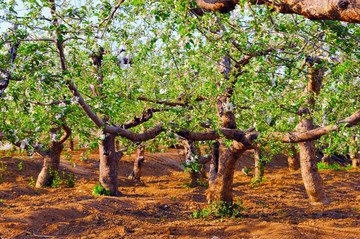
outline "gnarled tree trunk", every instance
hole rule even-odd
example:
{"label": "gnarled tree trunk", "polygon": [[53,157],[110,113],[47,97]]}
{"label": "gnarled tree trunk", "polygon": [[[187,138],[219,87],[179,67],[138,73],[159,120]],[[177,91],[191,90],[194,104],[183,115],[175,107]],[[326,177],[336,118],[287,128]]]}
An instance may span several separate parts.
{"label": "gnarled tree trunk", "polygon": [[[248,2],[256,5],[265,4],[269,5],[271,9],[285,14],[296,14],[301,15],[312,20],[335,20],[356,23],[360,23],[360,1],[358,0],[285,0],[270,1],[260,0],[249,0]],[[227,13],[233,10],[240,1],[241,0],[196,0],[199,7],[202,8],[223,13]]]}
{"label": "gnarled tree trunk", "polygon": [[255,169],[255,173],[254,177],[256,182],[262,181],[264,175],[265,165],[266,167],[266,162],[262,161],[261,152],[260,148],[255,148],[254,151]]}
{"label": "gnarled tree trunk", "polygon": [[140,145],[137,150],[137,156],[134,162],[134,166],[133,170],[129,176],[128,178],[132,180],[136,180],[139,181],[141,177],[142,165],[145,159],[144,155],[145,151],[145,147],[144,145]]}
{"label": "gnarled tree trunk", "polygon": [[288,157],[288,167],[290,171],[295,171],[299,169],[300,168],[300,164],[299,155],[295,148],[293,144],[290,145],[290,149],[292,152],[292,154],[289,154]]}
{"label": "gnarled tree trunk", "polygon": [[209,188],[207,192],[207,198],[209,203],[212,202],[218,203],[223,202],[230,206],[233,202],[233,198],[232,194],[233,188],[233,180],[235,167],[235,163],[246,150],[246,148],[242,145],[236,142],[228,149],[226,145],[216,142],[214,146],[210,168],[209,183]]}
{"label": "gnarled tree trunk", "polygon": [[63,144],[59,144],[58,142],[53,142],[49,152],[45,156],[43,166],[41,171],[38,176],[36,183],[36,187],[38,188],[42,187],[51,186],[52,183],[55,175],[58,171],[59,167],[61,153],[64,147]]}
{"label": "gnarled tree trunk", "polygon": [[99,172],[99,180],[101,184],[104,188],[109,189],[111,195],[122,195],[118,190],[118,169],[119,161],[122,156],[122,152],[116,152],[115,147],[115,134],[105,133],[105,138],[99,142],[100,163]]}
{"label": "gnarled tree trunk", "polygon": [[352,160],[352,164],[353,168],[358,168],[356,167],[360,166],[360,155],[358,153],[359,148],[357,144],[356,146],[356,140],[355,136],[352,136],[351,139],[352,146],[349,155],[350,153],[350,159]]}
{"label": "gnarled tree trunk", "polygon": [[[299,143],[301,172],[302,177],[306,191],[310,201],[310,203],[315,204],[327,203],[328,202],[326,197],[324,188],[323,181],[320,175],[317,167],[315,151],[315,141],[308,141],[306,142]],[[301,132],[305,132],[309,130],[313,129],[312,119],[303,119],[301,123],[297,126],[297,130]],[[306,114],[309,115],[310,111],[303,106],[301,110]]]}

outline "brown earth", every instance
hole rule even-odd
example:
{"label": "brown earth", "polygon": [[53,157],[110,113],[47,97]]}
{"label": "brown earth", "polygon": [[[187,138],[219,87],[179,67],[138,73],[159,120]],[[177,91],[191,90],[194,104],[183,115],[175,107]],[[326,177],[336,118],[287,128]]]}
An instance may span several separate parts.
{"label": "brown earth", "polygon": [[[353,169],[349,171],[321,170],[330,204],[312,207],[308,202],[299,172],[289,172],[286,168],[285,158],[279,156],[268,165],[266,172],[267,180],[256,187],[251,187],[251,177],[244,174],[240,169],[254,166],[251,152],[247,153],[239,160],[234,179],[234,194],[236,199],[240,199],[247,210],[241,211],[241,217],[230,219],[211,218],[205,219],[195,219],[191,217],[194,211],[208,207],[204,188],[185,188],[190,176],[179,165],[181,158],[177,150],[170,150],[163,154],[147,154],[141,183],[134,183],[126,178],[131,172],[134,155],[121,159],[119,182],[123,196],[118,197],[102,196],[92,196],[92,189],[97,183],[98,167],[97,154],[90,154],[87,160],[79,160],[84,154],[84,150],[69,152],[77,166],[72,168],[70,163],[63,155],[60,172],[74,172],[76,176],[76,185],[72,189],[67,187],[36,189],[29,185],[32,176],[35,180],[41,168],[41,159],[17,154],[10,155],[5,152],[0,152],[1,161],[7,168],[3,174],[3,182],[0,186],[0,238],[7,238],[210,238],[287,238],[360,238],[360,171]],[[19,171],[20,161],[24,163]]]}

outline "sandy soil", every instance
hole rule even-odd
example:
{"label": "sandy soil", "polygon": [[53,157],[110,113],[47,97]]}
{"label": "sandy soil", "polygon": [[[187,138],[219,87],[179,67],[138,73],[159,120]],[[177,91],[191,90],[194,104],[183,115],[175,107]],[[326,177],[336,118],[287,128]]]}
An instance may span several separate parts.
{"label": "sandy soil", "polygon": [[[243,202],[243,206],[247,208],[239,218],[222,220],[218,218],[198,219],[191,218],[193,212],[208,206],[205,195],[206,189],[201,187],[189,189],[184,186],[189,178],[179,165],[181,158],[176,150],[170,150],[163,154],[147,154],[141,183],[134,183],[126,178],[131,172],[134,155],[121,159],[119,179],[120,190],[124,195],[119,197],[101,196],[96,197],[91,194],[92,188],[97,184],[98,162],[96,154],[91,154],[86,160],[80,161],[83,150],[70,152],[76,165],[74,169],[64,156],[61,165],[61,172],[74,172],[77,180],[74,188],[51,188],[37,189],[28,185],[31,181],[30,176],[35,179],[41,168],[41,158],[31,159],[23,155],[6,155],[6,152],[0,152],[1,161],[7,166],[0,189],[0,238],[210,238],[287,238],[360,238],[360,170],[341,171],[329,170],[321,170],[330,204],[320,206],[312,206],[308,203],[305,190],[302,184],[300,172],[289,172],[286,168],[286,160],[282,157],[278,157],[269,164],[266,171],[267,180],[256,187],[250,186],[251,178],[240,171],[244,167],[253,167],[253,160],[250,152],[245,154],[238,163],[234,181],[234,196]],[[19,170],[19,161],[23,161],[23,168]]]}

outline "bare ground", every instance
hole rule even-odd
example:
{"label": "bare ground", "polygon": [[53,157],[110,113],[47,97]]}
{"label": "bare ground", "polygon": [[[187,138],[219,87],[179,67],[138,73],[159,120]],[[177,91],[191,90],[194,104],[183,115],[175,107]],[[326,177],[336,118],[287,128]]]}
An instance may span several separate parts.
{"label": "bare ground", "polygon": [[[76,165],[74,169],[64,156],[61,165],[61,171],[74,171],[77,180],[74,188],[52,188],[36,189],[32,186],[30,177],[36,178],[42,163],[40,157],[31,159],[23,155],[14,154],[10,156],[4,152],[0,152],[1,161],[7,166],[0,189],[0,238],[210,238],[287,238],[360,238],[360,170],[341,171],[329,170],[321,170],[330,204],[314,207],[308,203],[300,172],[289,172],[286,168],[286,160],[279,156],[268,165],[266,172],[267,180],[256,187],[250,186],[251,178],[240,171],[244,167],[253,167],[253,161],[250,151],[239,160],[234,179],[234,196],[243,202],[244,210],[239,218],[222,220],[218,218],[200,219],[191,218],[192,213],[208,206],[205,194],[206,189],[201,187],[188,189],[184,186],[189,177],[178,164],[181,160],[176,150],[170,150],[163,154],[147,154],[141,183],[134,183],[126,178],[131,172],[134,155],[123,158],[120,163],[119,188],[123,195],[119,197],[101,196],[96,197],[92,195],[92,188],[97,184],[98,162],[96,154],[91,154],[86,160],[80,161],[83,150],[70,152]],[[19,170],[19,161],[23,161],[23,168]]]}

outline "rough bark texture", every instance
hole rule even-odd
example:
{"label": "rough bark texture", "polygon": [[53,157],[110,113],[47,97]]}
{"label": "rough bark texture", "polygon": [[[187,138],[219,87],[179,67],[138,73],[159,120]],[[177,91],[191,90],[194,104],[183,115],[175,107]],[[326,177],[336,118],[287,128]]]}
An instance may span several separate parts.
{"label": "rough bark texture", "polygon": [[262,161],[261,152],[261,150],[259,148],[255,148],[254,151],[255,169],[255,173],[254,177],[256,182],[262,181],[262,177],[263,179],[266,163],[267,162]]}
{"label": "rough bark texture", "polygon": [[233,180],[235,167],[235,163],[246,150],[246,148],[242,145],[234,142],[232,147],[228,148],[223,144],[218,144],[218,148],[214,147],[213,157],[210,170],[209,183],[209,188],[207,192],[207,199],[209,203],[212,202],[218,203],[223,202],[230,206],[233,202],[233,198],[232,194],[233,188]]}
{"label": "rough bark texture", "polygon": [[289,154],[288,157],[288,167],[290,171],[295,171],[299,169],[300,168],[300,164],[299,155],[294,146],[294,145],[291,144],[290,147],[291,152],[292,150],[292,155]]}
{"label": "rough bark texture", "polygon": [[[43,167],[37,178],[36,187],[38,188],[48,186],[52,184],[55,174],[58,172],[61,154],[64,147],[63,144],[71,135],[71,130],[64,122],[62,126],[65,132],[62,136],[59,141],[53,140],[50,147],[50,150],[47,152],[42,149],[38,146],[32,146],[38,153],[44,157]],[[61,128],[53,128],[51,131],[51,135],[56,134]],[[28,147],[28,145],[25,146]]]}
{"label": "rough bark texture", "polygon": [[54,178],[55,173],[57,173],[59,168],[60,159],[61,153],[64,147],[63,144],[59,144],[58,142],[54,142],[51,146],[50,150],[45,157],[42,169],[38,176],[36,183],[36,187],[39,188],[49,186],[51,186],[52,183]]}
{"label": "rough bark texture", "polygon": [[120,192],[118,190],[118,168],[119,160],[122,156],[122,152],[115,152],[115,135],[106,133],[103,140],[99,142],[100,163],[99,174],[99,181],[103,187],[109,189],[111,195],[120,195]]}
{"label": "rough bark texture", "polygon": [[351,139],[352,146],[349,155],[350,153],[350,159],[352,160],[352,164],[353,168],[356,168],[360,166],[360,155],[358,154],[359,148],[357,144],[356,145],[356,140],[355,136],[352,136]]}
{"label": "rough bark texture", "polygon": [[360,161],[359,157],[355,158],[350,159],[352,160],[352,164],[353,168],[358,168],[360,165]]}
{"label": "rough bark texture", "polygon": [[[286,14],[296,14],[301,15],[312,20],[335,20],[356,23],[360,23],[360,0],[287,0],[268,1],[262,0],[249,0],[250,3],[255,5],[266,4],[270,6],[274,10]],[[214,11],[218,11],[222,13],[231,12],[240,1],[238,0],[196,0],[197,4],[202,8]]]}
{"label": "rough bark texture", "polygon": [[[237,161],[242,153],[246,151],[244,146],[234,141],[232,146],[228,148],[223,144],[217,141],[214,146],[212,159],[210,167],[209,178],[209,187],[207,197],[209,203],[212,202],[218,203],[223,202],[230,206],[233,202],[232,192],[233,184],[233,179],[236,160]],[[236,129],[237,127],[234,114],[233,114],[231,105],[229,105],[231,97],[233,93],[232,88],[236,81],[229,85],[224,89],[223,95],[219,95],[217,98],[217,102],[216,107],[221,126],[226,129]],[[224,75],[224,82],[229,81],[230,65],[230,59],[226,56],[219,66],[220,73]],[[222,84],[218,82],[218,89],[221,89]]]}
{"label": "rough bark texture", "polygon": [[70,150],[73,151],[74,151],[74,140],[72,137],[70,140]]}
{"label": "rough bark texture", "polygon": [[[315,204],[327,203],[328,202],[326,197],[322,179],[320,175],[317,167],[315,151],[315,141],[309,141],[305,142],[299,143],[301,171],[302,177],[306,191],[310,201],[310,203]],[[310,130],[314,127],[312,118],[308,119],[304,118],[301,122],[296,128],[298,131],[303,132]],[[302,111],[307,112],[307,116],[309,117],[310,111],[306,108],[302,106]]]}
{"label": "rough bark texture", "polygon": [[141,145],[140,145],[137,150],[137,156],[134,162],[134,166],[133,170],[129,176],[128,178],[132,180],[136,180],[139,181],[141,177],[142,166],[145,159],[144,155],[145,153],[145,146]]}

